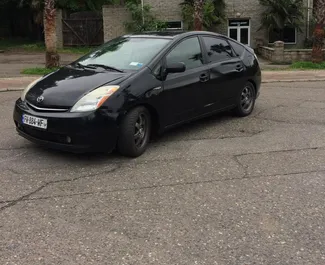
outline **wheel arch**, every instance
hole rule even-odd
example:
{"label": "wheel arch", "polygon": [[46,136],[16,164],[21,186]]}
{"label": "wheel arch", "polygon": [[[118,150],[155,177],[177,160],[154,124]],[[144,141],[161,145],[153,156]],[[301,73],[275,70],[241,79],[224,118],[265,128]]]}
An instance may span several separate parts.
{"label": "wheel arch", "polygon": [[257,87],[256,82],[252,79],[248,79],[247,82],[249,82],[253,85],[255,93],[255,97],[256,96],[258,91],[257,92]]}
{"label": "wheel arch", "polygon": [[135,108],[143,106],[144,107],[148,110],[150,115],[152,127],[152,133],[157,133],[160,131],[161,127],[161,122],[159,114],[156,108],[150,104],[149,103],[139,102],[140,103],[131,106],[126,109],[123,113],[119,115],[118,122],[118,124],[120,124],[122,119],[123,119],[128,112]]}

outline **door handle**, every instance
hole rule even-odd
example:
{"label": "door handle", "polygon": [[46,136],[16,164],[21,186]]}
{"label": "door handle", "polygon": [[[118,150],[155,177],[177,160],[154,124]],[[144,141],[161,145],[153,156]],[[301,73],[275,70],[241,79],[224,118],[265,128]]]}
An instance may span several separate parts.
{"label": "door handle", "polygon": [[209,75],[206,73],[202,74],[200,76],[200,81],[203,82],[207,82],[209,79]]}

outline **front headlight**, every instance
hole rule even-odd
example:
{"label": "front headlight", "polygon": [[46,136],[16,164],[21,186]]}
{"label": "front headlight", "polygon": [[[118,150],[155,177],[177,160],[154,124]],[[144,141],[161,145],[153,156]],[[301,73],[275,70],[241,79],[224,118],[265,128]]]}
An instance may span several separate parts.
{"label": "front headlight", "polygon": [[103,103],[114,93],[119,89],[119,86],[104,86],[96,89],[92,91],[84,96],[72,107],[71,112],[84,112],[93,111],[97,109],[102,106]]}
{"label": "front headlight", "polygon": [[29,84],[23,91],[21,95],[21,100],[24,101],[26,96],[26,95],[31,88],[42,79],[42,77],[38,79]]}

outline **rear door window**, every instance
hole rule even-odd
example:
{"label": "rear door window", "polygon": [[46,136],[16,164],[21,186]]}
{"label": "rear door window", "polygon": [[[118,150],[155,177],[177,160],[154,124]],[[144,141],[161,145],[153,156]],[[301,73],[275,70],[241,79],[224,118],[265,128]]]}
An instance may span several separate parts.
{"label": "rear door window", "polygon": [[231,47],[227,41],[223,39],[215,37],[210,37],[204,36],[203,39],[207,51],[209,62],[213,62],[224,61],[229,59],[235,56]]}
{"label": "rear door window", "polygon": [[231,40],[229,40],[229,41],[237,56],[243,56],[241,55],[245,52],[245,48],[243,47],[244,46]]}

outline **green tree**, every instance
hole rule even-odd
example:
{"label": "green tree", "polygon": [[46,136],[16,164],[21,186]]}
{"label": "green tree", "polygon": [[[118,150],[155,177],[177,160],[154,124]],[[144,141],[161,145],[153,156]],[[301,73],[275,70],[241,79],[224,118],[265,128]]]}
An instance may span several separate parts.
{"label": "green tree", "polygon": [[301,32],[301,27],[304,16],[304,11],[303,0],[259,0],[261,5],[262,5],[266,8],[262,14],[261,26],[260,29],[264,28],[271,32],[277,33],[279,40],[283,40],[283,32],[285,27],[290,27],[297,28],[297,30]]}
{"label": "green tree", "polygon": [[127,8],[131,14],[131,16],[132,20],[124,23],[125,27],[128,32],[138,32],[151,31],[162,30],[166,28],[166,26],[164,22],[157,20],[151,11],[151,6],[146,4],[142,7],[140,2],[136,1],[129,1],[125,4]]}
{"label": "green tree", "polygon": [[313,35],[313,42],[312,57],[312,61],[316,63],[321,63],[324,59],[323,51],[324,43],[325,31],[324,33],[325,19],[325,0],[314,0],[314,9],[313,7],[314,12],[314,16],[316,20],[316,24]]}
{"label": "green tree", "polygon": [[224,0],[206,0],[199,3],[195,0],[186,0],[181,3],[182,15],[183,19],[186,23],[188,25],[188,29],[191,30],[195,29],[196,30],[209,29],[212,27],[221,23],[225,20],[225,4]]}

